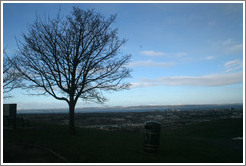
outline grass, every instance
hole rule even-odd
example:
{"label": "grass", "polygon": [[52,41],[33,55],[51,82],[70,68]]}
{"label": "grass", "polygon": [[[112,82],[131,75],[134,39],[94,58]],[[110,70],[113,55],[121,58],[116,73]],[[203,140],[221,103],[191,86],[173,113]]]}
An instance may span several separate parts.
{"label": "grass", "polygon": [[235,137],[242,137],[243,133],[243,123],[242,119],[225,119],[191,125],[169,131],[162,131],[160,143],[160,150],[158,154],[151,154],[143,152],[144,134],[138,133],[116,132],[112,132],[93,129],[89,129],[77,128],[77,135],[73,136],[69,135],[68,126],[46,124],[44,123],[33,123],[33,128],[25,129],[18,128],[15,130],[4,130],[4,145],[12,143],[25,143],[37,145],[51,149],[68,160],[70,163],[81,163],[85,162],[90,163],[243,163],[243,141],[231,139]]}

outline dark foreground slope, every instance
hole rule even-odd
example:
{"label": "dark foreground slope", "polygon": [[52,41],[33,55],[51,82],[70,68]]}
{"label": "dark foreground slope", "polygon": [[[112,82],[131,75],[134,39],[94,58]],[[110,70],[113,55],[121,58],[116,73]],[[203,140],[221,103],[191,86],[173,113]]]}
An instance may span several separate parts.
{"label": "dark foreground slope", "polygon": [[46,124],[44,123],[32,123],[31,127],[27,128],[18,128],[15,130],[5,129],[3,139],[3,156],[4,162],[15,162],[20,163],[31,162],[43,163],[58,162],[81,163],[85,162],[90,163],[157,163],[239,163],[243,162],[243,141],[231,139],[243,136],[243,119],[225,119],[223,120],[218,120],[185,126],[181,128],[167,131],[163,130],[161,135],[160,150],[158,154],[149,154],[143,152],[144,133],[112,132],[93,129],[88,129],[78,128],[76,137],[69,135],[67,126]]}

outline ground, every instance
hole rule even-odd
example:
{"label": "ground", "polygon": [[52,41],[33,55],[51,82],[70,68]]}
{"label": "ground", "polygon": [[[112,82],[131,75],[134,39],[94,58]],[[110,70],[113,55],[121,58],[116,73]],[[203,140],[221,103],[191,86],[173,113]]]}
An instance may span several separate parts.
{"label": "ground", "polygon": [[243,140],[234,140],[233,138],[243,136],[243,119],[224,119],[222,120],[217,120],[190,125],[166,131],[162,130],[160,141],[159,153],[153,154],[143,152],[144,138],[144,133],[117,132],[109,131],[104,131],[95,129],[77,128],[77,136],[69,136],[68,127],[63,125],[57,125],[46,123],[31,123],[31,127],[27,128],[18,128],[15,130],[5,128],[3,137],[4,141],[3,152],[4,163],[62,163],[66,162],[73,163],[243,163]]}

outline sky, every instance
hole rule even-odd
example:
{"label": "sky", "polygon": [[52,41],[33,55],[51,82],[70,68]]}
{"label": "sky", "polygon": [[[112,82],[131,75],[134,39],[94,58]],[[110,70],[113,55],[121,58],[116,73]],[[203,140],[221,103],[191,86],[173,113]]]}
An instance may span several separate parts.
{"label": "sky", "polygon": [[[17,47],[15,37],[19,38],[21,33],[25,33],[29,24],[33,23],[37,15],[43,18],[48,16],[52,18],[56,16],[61,7],[61,15],[65,16],[71,14],[72,6],[77,6],[83,9],[93,9],[107,17],[113,14],[117,14],[116,20],[111,28],[118,28],[118,34],[120,38],[127,39],[127,43],[121,48],[121,52],[133,55],[128,67],[132,69],[131,76],[127,81],[131,83],[130,89],[117,92],[105,92],[108,101],[103,104],[97,104],[80,100],[77,104],[76,108],[99,106],[126,106],[149,105],[171,105],[194,104],[218,104],[243,103],[243,33],[243,3],[75,3],[3,3],[3,46],[10,57],[16,53]],[[63,101],[59,101],[49,96],[37,96],[29,95],[25,90],[19,89],[15,89],[10,93],[14,96],[9,99],[4,99],[3,103],[17,103],[17,109],[35,109],[66,108],[69,106]],[[31,93],[35,93],[34,89]]]}

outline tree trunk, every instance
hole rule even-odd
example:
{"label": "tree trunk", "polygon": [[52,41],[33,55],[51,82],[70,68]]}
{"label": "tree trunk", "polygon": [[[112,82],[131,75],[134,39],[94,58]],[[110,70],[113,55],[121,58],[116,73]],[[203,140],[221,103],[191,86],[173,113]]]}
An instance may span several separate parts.
{"label": "tree trunk", "polygon": [[75,135],[76,134],[75,125],[74,112],[75,108],[75,104],[74,103],[70,103],[69,106],[69,131],[71,135]]}

